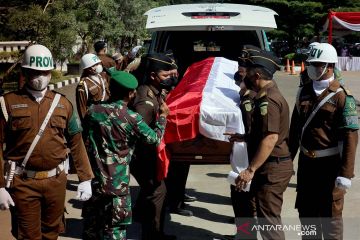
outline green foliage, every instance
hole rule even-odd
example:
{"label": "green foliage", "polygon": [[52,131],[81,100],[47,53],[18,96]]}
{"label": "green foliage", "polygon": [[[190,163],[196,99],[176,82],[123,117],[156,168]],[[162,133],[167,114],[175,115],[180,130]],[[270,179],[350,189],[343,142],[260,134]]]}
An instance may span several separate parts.
{"label": "green foliage", "polygon": [[63,76],[61,71],[56,70],[52,70],[51,73],[52,77],[51,78],[51,82],[55,82],[59,81],[62,77]]}
{"label": "green foliage", "polygon": [[0,52],[0,60],[6,60],[11,59],[15,61],[17,60],[20,55],[18,51],[13,51],[11,52]]}

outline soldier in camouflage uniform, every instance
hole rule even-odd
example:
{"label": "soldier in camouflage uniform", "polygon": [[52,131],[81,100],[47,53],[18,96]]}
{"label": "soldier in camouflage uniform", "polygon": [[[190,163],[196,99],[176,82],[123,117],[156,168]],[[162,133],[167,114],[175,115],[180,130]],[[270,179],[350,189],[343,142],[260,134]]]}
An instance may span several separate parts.
{"label": "soldier in camouflage uniform", "polygon": [[166,118],[169,111],[167,105],[163,102],[160,108],[160,113],[153,130],[148,126],[140,115],[128,109],[127,105],[136,95],[137,80],[134,76],[128,73],[119,71],[114,71],[111,75],[110,85],[111,97],[109,103],[90,106],[86,120],[89,124],[88,129],[88,133],[90,142],[88,152],[95,176],[92,185],[94,196],[91,200],[92,202],[92,208],[87,207],[83,214],[86,218],[84,224],[87,225],[83,234],[83,239],[126,239],[126,226],[130,224],[132,220],[131,199],[129,185],[130,178],[129,165],[133,154],[136,141],[141,140],[148,144],[159,145],[164,132],[166,123]]}

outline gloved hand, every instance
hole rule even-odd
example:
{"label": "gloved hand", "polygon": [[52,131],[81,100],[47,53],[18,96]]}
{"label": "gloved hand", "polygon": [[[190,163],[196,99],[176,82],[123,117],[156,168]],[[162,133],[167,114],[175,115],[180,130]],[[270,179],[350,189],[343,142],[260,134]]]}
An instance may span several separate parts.
{"label": "gloved hand", "polygon": [[15,206],[14,202],[10,195],[5,188],[0,188],[0,208],[1,210],[5,210],[9,209],[10,205]]}
{"label": "gloved hand", "polygon": [[343,177],[337,177],[335,181],[335,186],[341,189],[348,190],[346,189],[350,189],[351,185],[351,180],[347,178]]}
{"label": "gloved hand", "polygon": [[77,194],[76,198],[81,201],[87,201],[92,195],[91,180],[87,180],[82,182],[78,185]]}

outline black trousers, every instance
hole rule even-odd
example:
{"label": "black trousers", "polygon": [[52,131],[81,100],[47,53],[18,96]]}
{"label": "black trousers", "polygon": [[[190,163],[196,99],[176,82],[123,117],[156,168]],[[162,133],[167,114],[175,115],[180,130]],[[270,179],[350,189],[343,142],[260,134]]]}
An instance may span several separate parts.
{"label": "black trousers", "polygon": [[150,158],[146,159],[134,158],[130,164],[130,171],[140,186],[140,191],[135,205],[133,209],[134,220],[139,220],[142,225],[142,240],[150,240],[159,239],[163,233],[165,213],[164,208],[164,203],[166,195],[166,187],[164,181],[158,181],[156,174],[156,158]]}
{"label": "black trousers", "polygon": [[168,174],[166,180],[165,179],[167,190],[167,196],[169,208],[172,209],[181,208],[184,202],[184,197],[187,179],[189,173],[190,165],[191,164],[183,162],[171,161],[169,167]]}

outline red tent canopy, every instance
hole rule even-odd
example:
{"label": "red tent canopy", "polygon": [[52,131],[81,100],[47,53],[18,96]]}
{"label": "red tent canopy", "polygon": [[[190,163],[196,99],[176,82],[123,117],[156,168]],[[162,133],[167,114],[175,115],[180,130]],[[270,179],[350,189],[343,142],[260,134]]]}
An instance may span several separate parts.
{"label": "red tent canopy", "polygon": [[347,30],[349,29],[353,31],[360,31],[360,12],[336,12],[330,11],[326,22],[324,26],[324,30],[328,28],[328,41],[331,45],[332,41],[332,35],[334,30],[340,31],[345,29]]}

